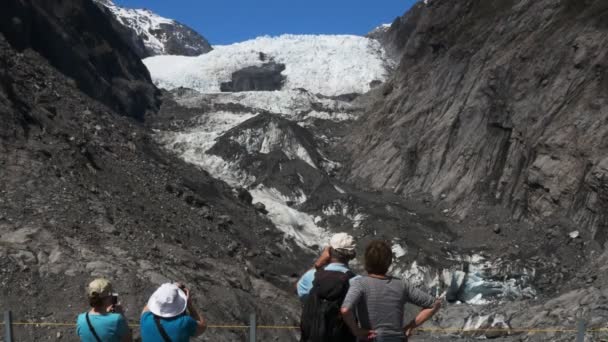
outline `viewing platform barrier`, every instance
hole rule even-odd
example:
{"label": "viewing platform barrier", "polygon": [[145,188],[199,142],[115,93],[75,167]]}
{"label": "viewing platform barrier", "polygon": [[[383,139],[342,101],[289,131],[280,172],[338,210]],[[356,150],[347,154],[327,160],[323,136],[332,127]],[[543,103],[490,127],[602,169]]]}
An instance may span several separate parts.
{"label": "viewing platform barrier", "polygon": [[[458,334],[469,334],[479,332],[506,332],[510,334],[524,333],[533,334],[562,333],[576,335],[576,342],[584,342],[586,334],[599,334],[604,333],[608,334],[608,328],[591,329],[587,329],[584,320],[579,320],[575,329],[555,328],[521,328],[499,329],[487,328],[483,329],[441,328],[428,328],[420,327],[415,330],[435,335]],[[246,342],[257,342],[257,330],[299,330],[299,326],[277,325],[258,325],[256,316],[253,312],[249,317],[249,325],[229,324],[209,324],[206,328],[212,330],[219,329],[241,330],[248,332]],[[4,319],[0,326],[3,331],[4,342],[17,342],[14,338],[14,333],[13,329],[22,326],[47,327],[76,327],[76,323],[42,322],[25,322],[15,321],[11,311],[5,311],[3,315]],[[139,327],[139,324],[130,324],[128,325],[133,328]]]}

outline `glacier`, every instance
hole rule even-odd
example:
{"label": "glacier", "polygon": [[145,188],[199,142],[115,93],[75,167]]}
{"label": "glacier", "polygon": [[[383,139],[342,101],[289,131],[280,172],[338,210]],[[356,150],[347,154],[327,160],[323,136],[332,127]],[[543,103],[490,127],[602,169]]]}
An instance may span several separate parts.
{"label": "glacier", "polygon": [[202,93],[211,93],[220,92],[221,83],[230,81],[233,72],[251,66],[260,66],[269,60],[284,64],[286,68],[282,73],[286,78],[285,90],[302,88],[311,92],[331,96],[352,93],[364,93],[370,89],[372,81],[385,81],[396,64],[389,58],[379,42],[363,37],[348,35],[283,35],[276,37],[266,36],[235,44],[222,46],[213,46],[214,50],[198,57],[174,56],[156,56],[143,59],[148,68],[156,85],[162,88],[171,89],[182,87],[194,89]]}

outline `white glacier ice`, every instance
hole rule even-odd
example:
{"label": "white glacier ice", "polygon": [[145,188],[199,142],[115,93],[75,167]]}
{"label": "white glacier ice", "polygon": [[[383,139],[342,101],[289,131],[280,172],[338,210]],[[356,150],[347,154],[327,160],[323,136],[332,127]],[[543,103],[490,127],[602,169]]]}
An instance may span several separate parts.
{"label": "white glacier ice", "polygon": [[261,185],[250,191],[254,199],[254,202],[259,202],[263,203],[268,211],[268,215],[275,225],[288,236],[293,237],[297,244],[305,248],[314,246],[321,247],[329,241],[329,232],[316,224],[316,218],[308,214],[299,211],[290,207],[286,203],[285,198],[277,191]]}
{"label": "white glacier ice", "polygon": [[172,89],[179,87],[191,88],[204,93],[220,92],[221,83],[230,81],[233,72],[249,66],[260,66],[268,61],[260,59],[260,52],[277,62],[285,64],[286,68],[282,73],[286,78],[284,89],[288,90],[302,88],[314,93],[319,93],[330,96],[351,93],[364,93],[370,89],[370,81],[385,81],[389,75],[389,70],[396,65],[386,54],[379,42],[363,37],[347,35],[282,35],[277,37],[265,36],[243,42],[225,46],[214,46],[214,51],[197,57],[174,56],[156,56],[143,60],[150,72],[155,83],[161,88]]}

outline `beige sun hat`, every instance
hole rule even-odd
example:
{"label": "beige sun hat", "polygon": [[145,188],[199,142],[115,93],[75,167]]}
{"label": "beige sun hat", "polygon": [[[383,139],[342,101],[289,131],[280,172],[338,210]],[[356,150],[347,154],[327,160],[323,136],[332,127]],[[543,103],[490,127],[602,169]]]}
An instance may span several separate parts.
{"label": "beige sun hat", "polygon": [[148,308],[154,315],[165,318],[169,318],[177,316],[181,314],[186,310],[187,304],[187,297],[183,290],[180,289],[177,285],[170,283],[164,283],[151,296],[147,304]]}
{"label": "beige sun hat", "polygon": [[350,235],[346,233],[338,233],[334,235],[333,235],[330,240],[330,247],[331,247],[336,250],[339,250],[354,251],[355,247],[355,243],[354,238]]}
{"label": "beige sun hat", "polygon": [[93,297],[95,293],[101,298],[107,297],[113,295],[113,289],[111,284],[109,280],[102,278],[98,278],[89,283],[87,290],[87,294],[89,297]]}

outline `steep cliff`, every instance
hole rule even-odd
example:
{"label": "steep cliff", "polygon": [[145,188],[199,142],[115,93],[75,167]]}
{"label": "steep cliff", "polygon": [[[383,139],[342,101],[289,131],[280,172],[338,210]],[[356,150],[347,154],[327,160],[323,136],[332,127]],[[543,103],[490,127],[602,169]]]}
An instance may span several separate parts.
{"label": "steep cliff", "polygon": [[146,112],[158,110],[159,103],[159,91],[151,84],[149,72],[115,29],[113,21],[91,1],[76,0],[57,2],[23,0],[21,1],[5,1],[0,16],[0,30],[11,45],[19,50],[32,49],[44,57],[53,67],[74,80],[78,88],[91,97],[102,102],[119,113],[142,120]]}
{"label": "steep cliff", "polygon": [[608,51],[608,5],[605,1],[433,0],[427,4],[419,3],[387,32],[394,33],[390,44],[401,52],[401,62],[394,78],[384,86],[374,106],[344,143],[354,156],[347,177],[365,186],[390,190],[405,196],[426,193],[450,206],[455,216],[464,217],[482,203],[510,209],[512,217],[538,219],[561,215],[573,220],[590,233],[599,244],[605,243],[608,232]]}

